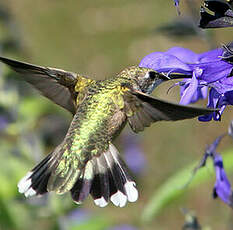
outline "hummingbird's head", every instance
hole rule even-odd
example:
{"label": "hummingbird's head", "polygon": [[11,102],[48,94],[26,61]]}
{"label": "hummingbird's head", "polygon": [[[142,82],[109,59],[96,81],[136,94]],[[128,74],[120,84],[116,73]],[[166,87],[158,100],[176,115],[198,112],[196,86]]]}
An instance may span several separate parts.
{"label": "hummingbird's head", "polygon": [[121,77],[127,78],[131,80],[134,80],[133,87],[136,90],[138,90],[144,93],[150,94],[159,84],[170,79],[167,75],[160,73],[152,69],[135,66],[132,66],[122,71],[120,74]]}
{"label": "hummingbird's head", "polygon": [[133,82],[133,88],[140,91],[144,93],[150,94],[158,85],[165,81],[170,80],[187,78],[191,78],[192,76],[193,75],[176,72],[158,72],[152,69],[136,66],[132,66],[123,70],[119,75],[120,77],[128,79],[132,82]]}

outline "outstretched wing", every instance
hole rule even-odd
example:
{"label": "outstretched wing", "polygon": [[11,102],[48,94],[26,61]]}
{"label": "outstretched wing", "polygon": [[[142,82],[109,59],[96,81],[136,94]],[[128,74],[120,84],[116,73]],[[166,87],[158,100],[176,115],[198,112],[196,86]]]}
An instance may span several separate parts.
{"label": "outstretched wing", "polygon": [[23,79],[32,85],[38,90],[46,97],[53,101],[53,102],[57,104],[74,114],[76,110],[76,106],[74,102],[78,92],[77,93],[75,87],[78,82],[78,85],[82,85],[82,81],[86,82],[86,81],[90,80],[75,73],[69,72],[63,70],[52,68],[39,66],[17,61],[2,57],[0,57],[0,61],[8,65],[14,70],[20,74]]}
{"label": "outstretched wing", "polygon": [[128,89],[129,90],[124,90],[124,112],[126,113],[129,124],[134,132],[142,131],[145,127],[149,127],[152,122],[160,121],[164,120],[169,121],[174,121],[192,118],[202,115],[208,114],[219,111],[212,109],[210,109],[193,107],[189,106],[185,106],[168,102],[166,101],[155,98],[141,92]]}

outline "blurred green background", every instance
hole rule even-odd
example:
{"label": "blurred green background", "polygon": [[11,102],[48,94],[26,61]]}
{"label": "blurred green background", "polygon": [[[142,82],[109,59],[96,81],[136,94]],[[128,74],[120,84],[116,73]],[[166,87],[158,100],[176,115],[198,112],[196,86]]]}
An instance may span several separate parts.
{"label": "blurred green background", "polygon": [[[130,225],[137,229],[149,230],[154,229],[164,230],[171,229],[180,229],[184,223],[184,217],[181,211],[182,207],[194,210],[201,223],[213,230],[225,230],[232,229],[232,210],[220,201],[214,201],[211,196],[215,176],[210,166],[206,173],[208,180],[196,186],[184,188],[179,196],[170,200],[153,216],[146,222],[142,220],[145,208],[150,204],[151,198],[156,190],[173,175],[180,170],[200,159],[207,144],[211,143],[216,137],[226,131],[232,112],[228,107],[220,122],[199,123],[196,119],[173,123],[167,122],[155,124],[139,135],[138,143],[142,149],[147,162],[143,173],[137,176],[137,184],[140,194],[139,200],[135,203],[131,203],[121,209],[110,204],[105,208],[97,208],[90,197],[80,207],[71,202],[69,194],[60,196],[52,194],[39,198],[26,199],[17,192],[17,184],[18,180],[60,142],[64,136],[71,120],[71,116],[65,111],[41,96],[14,73],[4,66],[0,66],[0,147],[0,229],[55,229],[87,229],[100,230],[109,228],[119,225]],[[0,0],[0,49],[1,55],[44,66],[50,66],[84,74],[96,79],[103,79],[117,73],[129,65],[138,64],[145,55],[155,51],[164,51],[173,46],[180,46],[191,49],[197,52],[203,52],[232,40],[233,34],[232,29],[222,29],[206,31],[201,31],[192,26],[198,23],[198,12],[201,1],[182,1],[180,9],[182,14],[179,20],[172,0],[110,0],[65,0],[19,0]],[[176,88],[167,93],[167,89],[174,83],[170,82],[159,87],[154,94],[159,97],[178,102],[179,98],[179,92]],[[167,30],[160,27],[170,25],[177,20],[188,23],[191,28],[185,35],[173,33],[171,28]],[[224,140],[219,148],[221,152],[232,148],[233,144],[230,138]],[[124,148],[119,137],[117,146],[123,154]],[[128,127],[122,135],[128,135],[130,131]],[[229,172],[229,178],[233,183],[233,174]],[[185,178],[181,183],[185,184]]]}

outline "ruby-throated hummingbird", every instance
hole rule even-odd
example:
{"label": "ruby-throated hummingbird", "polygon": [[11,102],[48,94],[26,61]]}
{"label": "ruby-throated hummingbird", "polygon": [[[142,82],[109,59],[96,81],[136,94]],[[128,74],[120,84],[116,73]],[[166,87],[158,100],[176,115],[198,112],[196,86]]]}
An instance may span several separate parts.
{"label": "ruby-throated hummingbird", "polygon": [[[125,69],[115,76],[104,80],[96,81],[75,73],[53,68],[42,67],[1,57],[0,61],[8,65],[17,72],[21,74],[22,78],[39,90],[43,95],[73,114],[73,119],[66,135],[61,144],[57,146],[53,152],[49,154],[36,166],[22,178],[18,184],[19,193],[24,193],[26,197],[34,195],[40,195],[52,191],[61,194],[70,191],[73,200],[77,203],[81,203],[90,193],[92,196],[96,205],[103,207],[107,205],[110,199],[116,206],[124,207],[127,202],[135,202],[138,198],[138,193],[135,182],[131,178],[128,173],[127,168],[119,155],[118,151],[112,143],[124,127],[127,121],[134,132],[138,132],[149,126],[153,122],[164,120],[171,121],[181,120],[211,113],[215,111],[209,109],[190,107],[171,103],[149,96],[155,87],[163,81],[168,79],[165,75],[150,69],[133,66]],[[173,78],[180,78],[182,75],[177,74]]]}

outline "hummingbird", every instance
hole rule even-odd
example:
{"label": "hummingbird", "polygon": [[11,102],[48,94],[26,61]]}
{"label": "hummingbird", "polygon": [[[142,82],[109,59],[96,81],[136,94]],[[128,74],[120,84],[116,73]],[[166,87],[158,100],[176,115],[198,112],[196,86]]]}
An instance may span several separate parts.
{"label": "hummingbird", "polygon": [[216,110],[181,105],[162,100],[149,95],[154,89],[158,85],[171,78],[184,78],[185,75],[177,73],[169,74],[159,73],[152,69],[133,66],[126,68],[116,75],[104,80],[95,80],[79,74],[55,68],[45,67],[35,65],[10,59],[4,57],[0,57],[0,61],[4,63],[20,74],[22,78],[36,88],[43,95],[72,114],[73,118],[66,135],[61,143],[38,164],[21,179],[18,184],[18,191],[27,197],[35,195],[41,195],[52,191],[58,194],[63,194],[70,191],[72,200],[80,205],[90,193],[93,198],[95,204],[100,207],[105,207],[110,201],[116,206],[122,207],[126,205],[127,201],[134,202],[138,199],[138,192],[135,181],[131,177],[126,166],[117,149],[113,144],[113,140],[118,136],[127,123],[128,123],[132,130],[137,133],[144,130],[145,127],[149,127],[153,122],[162,121],[174,121],[186,119],[215,112]]}

